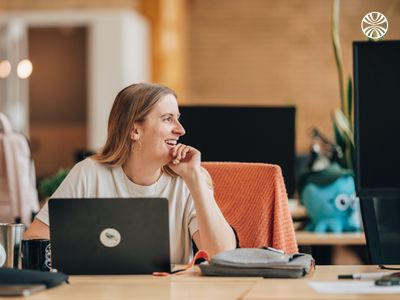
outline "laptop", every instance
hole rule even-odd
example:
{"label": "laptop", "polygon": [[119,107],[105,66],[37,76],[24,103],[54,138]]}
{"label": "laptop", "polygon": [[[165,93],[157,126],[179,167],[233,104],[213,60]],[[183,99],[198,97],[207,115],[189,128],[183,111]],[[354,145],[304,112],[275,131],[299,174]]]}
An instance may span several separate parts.
{"label": "laptop", "polygon": [[49,200],[49,208],[52,268],[71,275],[119,274],[150,274],[154,272],[170,272],[170,257],[168,207],[168,200],[164,198],[88,198],[82,199],[74,198],[58,199],[54,198]]}

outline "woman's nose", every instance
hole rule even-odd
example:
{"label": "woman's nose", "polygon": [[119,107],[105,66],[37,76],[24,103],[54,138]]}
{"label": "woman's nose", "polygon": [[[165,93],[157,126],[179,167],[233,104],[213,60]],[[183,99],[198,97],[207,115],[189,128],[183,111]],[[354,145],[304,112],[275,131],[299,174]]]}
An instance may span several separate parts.
{"label": "woman's nose", "polygon": [[181,123],[177,120],[176,123],[176,125],[174,129],[174,133],[179,134],[181,136],[185,134],[185,130]]}

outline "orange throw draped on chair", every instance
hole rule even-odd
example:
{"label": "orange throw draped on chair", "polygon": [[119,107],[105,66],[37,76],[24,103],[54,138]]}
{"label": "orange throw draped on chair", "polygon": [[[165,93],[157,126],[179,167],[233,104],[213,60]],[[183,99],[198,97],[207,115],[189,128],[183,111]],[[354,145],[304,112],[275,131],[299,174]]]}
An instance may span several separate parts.
{"label": "orange throw draped on chair", "polygon": [[287,193],[285,187],[281,170],[279,166],[270,164],[258,163],[214,162],[205,162],[201,164],[210,174],[213,181],[215,198],[221,210],[228,222],[236,231],[239,237],[240,247],[245,248],[269,246],[283,250],[287,253],[294,253],[298,252],[298,248],[291,215],[289,210]]}

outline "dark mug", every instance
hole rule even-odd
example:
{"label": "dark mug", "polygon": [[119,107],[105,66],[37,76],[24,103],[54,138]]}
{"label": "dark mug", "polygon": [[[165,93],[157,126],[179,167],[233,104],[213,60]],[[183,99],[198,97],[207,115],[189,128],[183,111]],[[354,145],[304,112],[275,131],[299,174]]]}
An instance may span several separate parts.
{"label": "dark mug", "polygon": [[51,251],[50,240],[46,239],[29,239],[27,240],[22,240],[22,256],[21,254],[22,262],[22,269],[30,269],[44,271],[51,271]]}

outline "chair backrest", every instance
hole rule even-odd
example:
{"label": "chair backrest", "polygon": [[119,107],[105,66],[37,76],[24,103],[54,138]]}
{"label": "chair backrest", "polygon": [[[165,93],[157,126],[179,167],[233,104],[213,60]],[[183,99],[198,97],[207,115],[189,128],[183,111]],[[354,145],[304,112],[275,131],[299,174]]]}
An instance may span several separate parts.
{"label": "chair backrest", "polygon": [[238,235],[241,248],[247,248],[269,246],[283,250],[287,253],[297,253],[298,249],[292,220],[288,205],[288,199],[281,170],[279,166],[270,164],[258,163],[214,162],[203,162],[202,165],[210,174],[213,181],[215,198],[222,212],[230,225],[234,227]]}

